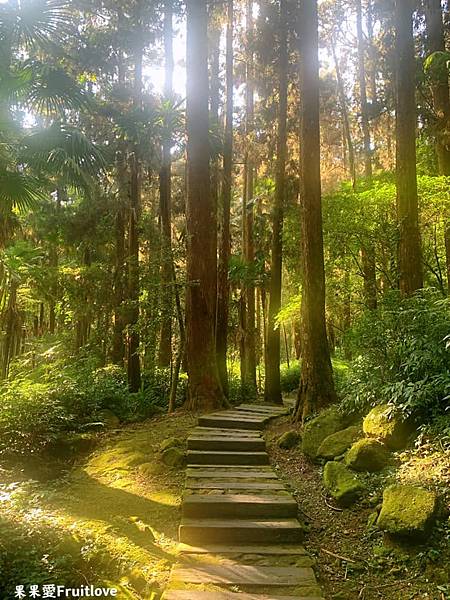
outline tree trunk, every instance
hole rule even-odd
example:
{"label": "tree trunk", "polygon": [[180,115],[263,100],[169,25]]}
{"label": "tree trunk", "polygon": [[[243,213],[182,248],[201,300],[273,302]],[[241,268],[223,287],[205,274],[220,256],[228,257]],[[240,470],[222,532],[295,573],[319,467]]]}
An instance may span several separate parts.
{"label": "tree trunk", "polygon": [[412,22],[413,0],[396,0],[396,49],[397,65],[396,88],[397,95],[396,118],[396,169],[397,191],[397,213],[399,232],[398,260],[400,292],[407,297],[423,286],[423,273],[421,247],[418,219],[418,206],[416,160],[416,121],[414,44]]}
{"label": "tree trunk", "polygon": [[[141,195],[141,171],[140,160],[137,143],[135,143],[131,155],[131,159],[129,230],[128,291],[129,310],[128,331],[128,348],[127,363],[128,385],[131,392],[137,392],[141,387],[141,375],[139,349],[140,344],[138,327],[139,319],[139,292],[140,288],[139,275],[139,226]],[[142,47],[138,47],[135,52],[134,93],[134,105],[138,109],[142,106],[142,71],[143,51]]]}
{"label": "tree trunk", "polygon": [[[437,120],[436,148],[436,152],[438,160],[439,173],[446,176],[450,175],[450,149],[448,146],[448,132],[450,124],[450,101],[448,75],[433,82],[432,87],[433,102]],[[425,8],[427,31],[427,49],[430,54],[437,52],[446,52],[444,36],[443,20],[441,0],[426,0]]]}
{"label": "tree trunk", "polygon": [[124,315],[125,285],[125,272],[126,268],[125,259],[125,236],[126,214],[126,206],[129,195],[129,185],[127,169],[127,163],[125,155],[126,150],[122,141],[116,159],[116,168],[118,191],[115,224],[115,259],[113,287],[114,299],[113,336],[112,342],[111,357],[113,363],[123,367],[125,355],[124,330],[126,325]]}
{"label": "tree trunk", "polygon": [[358,69],[360,97],[361,119],[361,124],[363,135],[364,159],[364,176],[370,181],[372,177],[371,142],[370,130],[368,113],[367,94],[365,60],[365,47],[364,36],[362,26],[362,7],[361,0],[356,0],[356,22],[358,46]]}
{"label": "tree trunk", "polygon": [[287,9],[286,0],[281,0],[280,5],[279,44],[279,98],[276,176],[272,226],[271,272],[269,294],[265,388],[264,394],[266,402],[281,404],[282,400],[280,376],[280,328],[276,326],[276,317],[281,308],[282,268],[282,237],[284,204],[285,200],[287,124],[287,77],[288,61],[287,38]]}
{"label": "tree trunk", "polygon": [[336,53],[336,45],[333,39],[331,44],[332,48],[332,52],[335,65],[337,83],[343,121],[344,134],[344,138],[347,145],[348,151],[349,170],[353,189],[356,187],[356,171],[354,147],[351,133],[351,129],[347,106],[347,97],[346,97],[344,85],[338,60]]}
{"label": "tree trunk", "polygon": [[222,406],[225,401],[219,378],[215,350],[215,327],[217,280],[217,224],[215,207],[212,200],[210,185],[208,115],[208,57],[206,0],[187,0],[187,158],[188,180],[186,209],[187,253],[186,332],[186,349],[189,389],[188,408],[192,410],[207,410]]}
{"label": "tree trunk", "polygon": [[[172,303],[173,299],[172,280],[172,251],[171,228],[171,157],[172,137],[168,121],[165,128],[162,144],[162,165],[160,171],[160,209],[162,244],[162,261],[161,275],[162,283],[161,306],[161,326],[158,359],[159,365],[165,367],[170,365],[172,354]],[[173,71],[174,67],[173,50],[173,13],[172,0],[166,0],[164,7],[164,44],[165,72],[164,93],[165,101],[169,103],[172,109],[173,97]]]}
{"label": "tree trunk", "polygon": [[232,168],[233,146],[233,87],[234,83],[233,70],[233,0],[228,0],[227,9],[226,56],[226,104],[224,146],[223,157],[223,176],[221,194],[221,201],[222,217],[219,256],[218,281],[217,317],[216,330],[216,344],[217,360],[220,380],[225,396],[228,397],[227,350],[229,287],[228,271],[231,248],[230,227],[230,212],[232,193]]}
{"label": "tree trunk", "polygon": [[317,0],[304,0],[300,20],[300,87],[302,91],[301,114],[301,216],[302,238],[302,358],[301,377],[294,416],[294,420],[299,420],[335,401],[336,397],[330,356],[326,332],[325,309],[325,283],[321,199],[320,158],[319,91],[318,30]]}
{"label": "tree trunk", "polygon": [[244,383],[256,390],[256,355],[255,332],[255,286],[251,278],[251,271],[255,261],[254,250],[254,208],[253,204],[255,167],[252,155],[252,147],[254,131],[254,60],[253,51],[254,35],[253,4],[252,0],[247,0],[246,9],[247,58],[246,67],[246,120],[245,129],[247,146],[245,155],[243,209],[243,256],[250,275],[244,286],[244,294],[246,310],[244,337],[244,357],[245,365],[243,369],[244,377]]}
{"label": "tree trunk", "polygon": [[450,297],[450,222],[445,223],[444,238],[445,246],[446,260],[447,283],[447,293]]}

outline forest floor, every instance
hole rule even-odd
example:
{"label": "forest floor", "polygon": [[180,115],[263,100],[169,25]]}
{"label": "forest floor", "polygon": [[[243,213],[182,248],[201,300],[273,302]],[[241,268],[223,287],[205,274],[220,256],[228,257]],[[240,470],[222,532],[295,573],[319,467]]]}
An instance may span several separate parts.
{"label": "forest floor", "polygon": [[393,467],[384,470],[382,474],[367,474],[366,479],[369,495],[350,509],[339,509],[326,497],[322,484],[321,467],[310,462],[299,449],[281,450],[275,442],[283,432],[293,428],[289,418],[285,417],[272,422],[267,431],[268,449],[272,464],[276,467],[280,476],[289,486],[297,499],[306,524],[305,546],[316,562],[318,578],[327,600],[446,600],[450,598],[450,522],[442,520],[435,527],[431,537],[426,545],[402,546],[390,544],[376,528],[368,526],[368,518],[381,501],[383,488],[394,480],[437,488],[448,504],[450,492],[450,451],[432,444],[425,445],[418,449],[409,449],[396,456],[397,464]]}
{"label": "forest floor", "polygon": [[23,480],[12,472],[0,471],[0,597],[5,600],[14,597],[15,586],[51,583],[69,586],[106,585],[120,589],[120,598],[158,598],[176,558],[177,531],[179,520],[179,508],[184,479],[179,470],[172,469],[160,463],[159,448],[160,442],[169,437],[185,438],[196,419],[184,412],[169,416],[160,416],[137,425],[130,425],[102,434],[98,449],[77,465],[70,465],[64,476],[49,481]]}

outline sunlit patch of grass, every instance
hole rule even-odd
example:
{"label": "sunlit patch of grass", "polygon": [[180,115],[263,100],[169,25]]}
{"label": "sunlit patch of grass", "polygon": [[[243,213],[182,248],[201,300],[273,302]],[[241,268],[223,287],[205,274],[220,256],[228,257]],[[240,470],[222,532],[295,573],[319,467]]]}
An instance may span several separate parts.
{"label": "sunlit patch of grass", "polygon": [[450,449],[440,448],[433,444],[425,444],[416,449],[403,452],[400,456],[401,464],[397,472],[397,478],[401,483],[409,484],[422,485],[428,487],[433,487],[449,496],[450,501]]}
{"label": "sunlit patch of grass", "polygon": [[[28,544],[33,545],[38,554],[48,554],[49,566],[40,563],[32,568],[41,569],[44,583],[58,583],[65,578],[75,585],[106,582],[120,584],[131,598],[145,598],[163,587],[176,557],[177,531],[182,488],[185,480],[181,472],[165,468],[159,473],[145,478],[139,471],[139,464],[159,462],[159,446],[162,440],[175,434],[179,438],[186,437],[195,419],[187,415],[180,414],[169,417],[162,417],[124,429],[122,433],[115,434],[82,465],[75,470],[65,479],[51,484],[25,483],[12,490],[6,489],[0,516],[8,519],[9,536],[24,532],[24,550]],[[64,556],[64,564],[57,563]],[[31,532],[26,542],[27,532]]]}

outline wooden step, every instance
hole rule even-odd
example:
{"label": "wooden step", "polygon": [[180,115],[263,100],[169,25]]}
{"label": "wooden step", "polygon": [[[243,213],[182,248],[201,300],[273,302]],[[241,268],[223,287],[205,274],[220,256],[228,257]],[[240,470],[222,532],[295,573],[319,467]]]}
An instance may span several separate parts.
{"label": "wooden step", "polygon": [[307,554],[304,546],[296,544],[280,545],[213,545],[193,546],[186,544],[180,543],[178,547],[178,551],[187,554],[233,554],[231,555],[240,554],[271,555],[296,555],[303,556]]}
{"label": "wooden step", "polygon": [[262,438],[257,438],[229,436],[218,436],[192,435],[187,439],[188,449],[192,450],[231,451],[245,451],[249,452],[254,451],[265,451],[265,440]]}
{"label": "wooden step", "polygon": [[283,544],[296,543],[302,541],[303,531],[299,522],[295,519],[272,520],[206,519],[191,519],[183,518],[179,527],[179,541],[193,545],[213,543],[219,544],[238,543],[245,541],[246,544],[261,543],[279,543]]}
{"label": "wooden step", "polygon": [[245,585],[270,587],[311,585],[315,585],[315,577],[313,571],[310,567],[264,567],[245,565],[221,565],[200,563],[196,566],[186,567],[175,567],[172,574],[171,580],[187,583],[208,583],[224,585]]}
{"label": "wooden step", "polygon": [[266,465],[270,464],[269,458],[266,452],[229,452],[202,450],[187,450],[187,465],[194,465],[192,464],[201,465]]}
{"label": "wooden step", "polygon": [[258,412],[277,415],[283,415],[287,413],[287,409],[280,405],[259,405],[245,404],[241,404],[236,407],[237,410],[244,410],[250,412]]}
{"label": "wooden step", "polygon": [[272,518],[274,519],[296,517],[298,510],[297,502],[289,495],[281,496],[238,494],[225,494],[209,495],[187,494],[183,496],[182,511],[182,516],[190,518],[216,518],[219,516],[222,518],[240,518],[244,517],[249,518]]}
{"label": "wooden step", "polygon": [[258,431],[254,431],[246,429],[234,429],[228,428],[224,429],[219,427],[202,427],[198,426],[192,430],[191,435],[220,435],[227,436],[232,435],[237,437],[242,436],[255,438],[262,439],[262,432]]}
{"label": "wooden step", "polygon": [[229,468],[225,470],[221,470],[219,465],[217,468],[213,468],[206,466],[201,466],[193,468],[188,468],[186,473],[188,477],[195,478],[204,478],[227,479],[227,480],[236,478],[241,479],[243,478],[248,479],[278,479],[277,475],[272,470],[266,469],[242,469],[243,465],[234,466],[235,471]]}
{"label": "wooden step", "polygon": [[250,420],[245,418],[221,416],[214,416],[207,415],[199,417],[198,422],[200,426],[211,427],[229,428],[233,429],[237,428],[242,429],[254,430],[259,431],[263,429],[264,423],[259,420],[255,419]]}
{"label": "wooden step", "polygon": [[225,591],[205,591],[192,589],[188,590],[166,590],[160,600],[324,600],[323,598],[307,596],[300,596],[297,594],[294,596],[281,596],[277,595],[236,593]]}
{"label": "wooden step", "polygon": [[287,490],[283,483],[279,482],[257,482],[227,481],[219,481],[188,479],[186,482],[186,488],[191,489],[213,489],[252,490],[259,490],[263,491],[272,490]]}

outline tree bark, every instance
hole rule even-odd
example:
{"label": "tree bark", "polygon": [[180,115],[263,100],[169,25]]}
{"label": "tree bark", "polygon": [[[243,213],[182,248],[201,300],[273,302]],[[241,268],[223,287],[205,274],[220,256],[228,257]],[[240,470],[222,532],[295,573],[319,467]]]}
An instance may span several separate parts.
{"label": "tree bark", "polygon": [[325,283],[321,199],[320,154],[318,33],[317,0],[304,0],[300,17],[300,87],[302,91],[301,112],[301,217],[302,239],[302,352],[301,378],[294,415],[295,420],[303,420],[308,415],[328,405],[336,400],[331,362],[326,332],[325,309]]}
{"label": "tree bark", "polygon": [[220,380],[225,396],[228,397],[227,350],[229,287],[228,271],[231,249],[230,226],[230,212],[232,193],[232,168],[233,146],[233,87],[234,83],[233,70],[233,31],[234,27],[233,8],[233,0],[228,0],[227,5],[226,59],[226,104],[223,160],[223,174],[221,194],[221,203],[222,215],[219,255],[218,280],[217,318],[216,329],[216,344],[217,360]]}
{"label": "tree bark", "polygon": [[[448,132],[450,125],[450,100],[448,76],[433,82],[432,87],[433,102],[437,120],[436,151],[438,162],[439,173],[446,176],[450,175],[450,149],[448,146]],[[430,54],[437,52],[446,52],[444,36],[443,20],[441,0],[426,0],[425,8],[427,32],[427,49]]]}
{"label": "tree bark", "polygon": [[[138,144],[135,143],[131,157],[130,172],[131,170],[130,185],[129,237],[128,284],[129,315],[128,328],[128,349],[127,362],[128,384],[131,392],[137,392],[141,386],[141,374],[139,350],[140,341],[138,328],[139,318],[139,295],[140,291],[139,272],[139,224],[141,204],[141,169]],[[134,93],[134,104],[137,109],[141,108],[142,102],[142,75],[143,47],[138,47],[135,52]]]}
{"label": "tree bark", "polygon": [[[165,123],[165,129],[162,144],[162,163],[159,176],[160,190],[160,210],[162,245],[161,277],[162,281],[161,310],[161,326],[158,359],[159,365],[163,367],[169,366],[172,358],[172,304],[173,300],[172,279],[172,250],[171,227],[171,157],[172,137],[169,123]],[[173,102],[173,71],[174,67],[173,50],[173,13],[172,0],[166,0],[164,6],[164,44],[165,72],[164,93],[165,101],[169,103],[171,110]]]}
{"label": "tree bark", "polygon": [[254,208],[253,204],[255,167],[252,155],[252,148],[254,129],[254,53],[253,49],[254,39],[254,33],[253,4],[251,0],[247,0],[246,7],[247,60],[246,65],[246,121],[245,125],[246,141],[246,147],[244,173],[243,213],[243,253],[244,261],[248,269],[249,276],[244,285],[244,298],[246,314],[243,345],[244,351],[244,364],[242,370],[244,383],[256,390],[256,354],[255,331],[255,286],[252,280],[252,268],[255,262],[254,241]]}
{"label": "tree bark", "polygon": [[265,385],[264,393],[266,402],[282,404],[282,400],[280,376],[280,328],[276,326],[276,317],[281,308],[282,268],[282,241],[283,219],[285,197],[287,141],[287,82],[288,60],[287,37],[287,7],[286,0],[280,0],[279,45],[279,64],[278,69],[279,91],[277,151],[276,176],[272,222],[271,276],[270,280],[267,337],[267,347]]}
{"label": "tree bark", "polygon": [[396,90],[397,99],[396,114],[396,170],[397,192],[397,213],[399,232],[398,259],[399,277],[399,285],[402,295],[406,296],[410,295],[423,286],[423,272],[421,246],[418,219],[418,205],[416,159],[416,120],[414,44],[412,22],[413,0],[396,0],[395,4],[396,14],[396,55],[397,59]]}
{"label": "tree bark", "polygon": [[207,410],[222,406],[225,401],[219,378],[215,350],[215,327],[217,280],[217,223],[215,207],[211,198],[210,173],[210,156],[208,132],[208,68],[207,13],[206,0],[187,0],[187,161],[188,179],[186,208],[187,250],[186,337],[186,349],[189,389],[188,408],[192,410]]}

